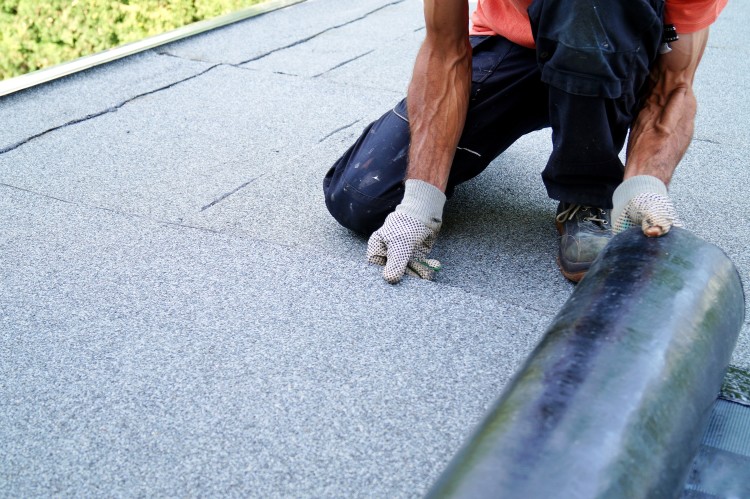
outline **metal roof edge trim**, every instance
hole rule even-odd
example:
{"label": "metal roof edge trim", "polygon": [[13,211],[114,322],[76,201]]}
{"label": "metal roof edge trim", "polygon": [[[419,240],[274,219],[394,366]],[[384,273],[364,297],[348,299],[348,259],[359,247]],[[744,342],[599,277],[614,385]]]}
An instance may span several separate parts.
{"label": "metal roof edge trim", "polygon": [[101,52],[39,70],[6,80],[0,82],[0,98],[7,95],[88,69],[195,35],[302,2],[307,0],[270,0],[218,17],[190,24],[168,32],[156,35]]}

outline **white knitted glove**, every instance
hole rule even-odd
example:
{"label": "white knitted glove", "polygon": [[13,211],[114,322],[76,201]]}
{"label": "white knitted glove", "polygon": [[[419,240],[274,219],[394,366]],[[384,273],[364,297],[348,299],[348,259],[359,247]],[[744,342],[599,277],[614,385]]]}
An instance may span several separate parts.
{"label": "white knitted glove", "polygon": [[625,180],[615,191],[613,195],[613,201],[612,220],[614,221],[613,232],[617,234],[635,226],[640,226],[646,236],[657,237],[666,234],[672,226],[681,227],[682,223],[677,217],[676,211],[668,195],[666,185],[656,177],[645,175],[639,175]]}
{"label": "white knitted glove", "polygon": [[435,272],[441,269],[440,263],[436,260],[426,258],[434,243],[442,223],[442,213],[446,198],[443,192],[431,184],[420,180],[410,179],[405,182],[404,198],[392,214],[388,215],[382,227],[372,234],[368,242],[367,257],[368,262],[384,266],[383,277],[389,283],[394,284],[400,281],[404,274],[420,277],[426,279],[432,279]]}

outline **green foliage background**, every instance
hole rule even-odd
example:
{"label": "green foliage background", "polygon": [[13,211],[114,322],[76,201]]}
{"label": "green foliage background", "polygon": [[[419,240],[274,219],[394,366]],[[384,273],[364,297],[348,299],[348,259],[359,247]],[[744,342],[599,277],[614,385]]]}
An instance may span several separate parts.
{"label": "green foliage background", "polygon": [[262,0],[0,0],[0,80],[53,65],[177,28],[190,23],[228,13],[250,5],[262,2]]}

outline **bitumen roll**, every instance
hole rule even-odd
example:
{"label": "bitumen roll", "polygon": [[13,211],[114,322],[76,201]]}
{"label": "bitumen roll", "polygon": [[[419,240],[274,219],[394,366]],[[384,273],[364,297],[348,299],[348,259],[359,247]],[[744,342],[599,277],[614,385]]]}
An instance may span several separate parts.
{"label": "bitumen roll", "polygon": [[661,238],[647,238],[637,228],[624,232],[611,241],[560,310],[541,341],[472,436],[431,489],[429,497],[607,498],[674,497],[681,493],[744,320],[744,298],[740,277],[732,262],[719,248],[678,227]]}

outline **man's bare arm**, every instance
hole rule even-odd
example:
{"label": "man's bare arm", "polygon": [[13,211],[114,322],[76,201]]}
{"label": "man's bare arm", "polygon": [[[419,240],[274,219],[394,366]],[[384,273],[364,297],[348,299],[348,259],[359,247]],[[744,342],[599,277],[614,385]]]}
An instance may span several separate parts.
{"label": "man's bare arm", "polygon": [[407,178],[425,181],[445,191],[456,148],[464,126],[468,105],[471,82],[471,49],[468,38],[468,4],[466,0],[425,0],[424,7],[426,26],[426,38],[417,56],[411,82],[408,89],[407,100],[411,137]]}
{"label": "man's bare arm", "polygon": [[681,225],[667,192],[667,187],[692,138],[697,104],[693,89],[694,76],[707,42],[708,29],[691,34],[681,34],[680,39],[672,44],[672,51],[660,56],[651,72],[647,98],[632,127],[629,139],[624,179],[614,192],[612,216],[616,233],[638,225],[647,237],[658,237],[667,233],[671,227]]}
{"label": "man's bare arm", "polygon": [[697,105],[692,86],[696,70],[705,48],[708,37],[708,28],[695,33],[680,35],[680,39],[672,44],[672,51],[659,57],[650,77],[651,89],[644,106],[637,117],[631,130],[628,146],[625,179],[639,175],[648,175],[656,177],[668,185],[677,166],[688,147],[692,138]]}

